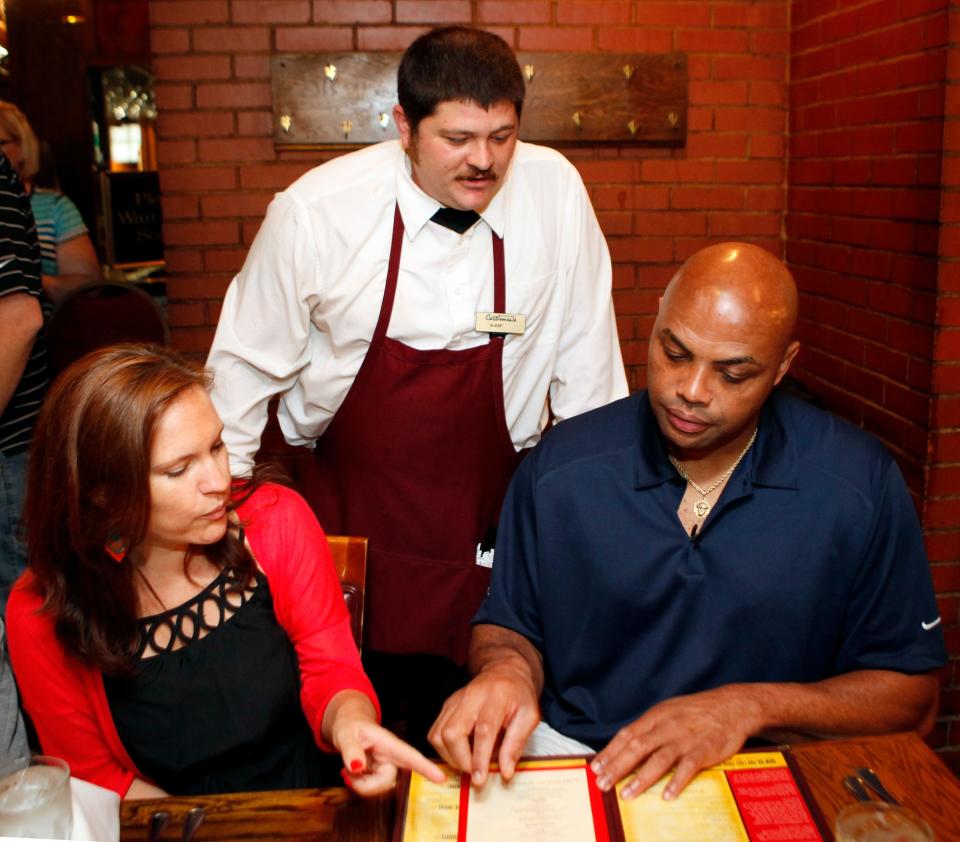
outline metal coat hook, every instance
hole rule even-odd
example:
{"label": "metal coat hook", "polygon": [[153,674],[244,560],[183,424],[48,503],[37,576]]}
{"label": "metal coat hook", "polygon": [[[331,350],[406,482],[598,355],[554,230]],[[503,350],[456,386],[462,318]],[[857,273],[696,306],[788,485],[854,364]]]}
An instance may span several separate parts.
{"label": "metal coat hook", "polygon": [[380,112],[378,116],[378,122],[380,126],[385,131],[390,122],[390,116],[385,112]]}
{"label": "metal coat hook", "polygon": [[292,125],[292,118],[290,114],[283,114],[280,118],[280,124],[282,129],[285,133],[289,133]]}
{"label": "metal coat hook", "polygon": [[324,73],[327,78],[332,82],[336,80],[337,74],[337,70],[336,66],[331,63],[324,66]]}
{"label": "metal coat hook", "polygon": [[523,68],[523,74],[527,81],[527,82],[531,82],[536,72],[536,67],[532,64],[525,64]]}
{"label": "metal coat hook", "polygon": [[667,117],[669,125],[674,129],[678,128],[679,119],[679,115],[675,112],[670,112]]}
{"label": "metal coat hook", "polygon": [[344,139],[348,139],[349,135],[352,130],[352,121],[348,120],[341,121],[341,129],[344,135]]}
{"label": "metal coat hook", "polygon": [[621,70],[627,81],[630,81],[636,69],[634,66],[628,63],[623,66]]}
{"label": "metal coat hook", "polygon": [[575,124],[578,128],[582,127],[583,118],[583,114],[579,111],[575,111],[572,115],[572,119]]}
{"label": "metal coat hook", "polygon": [[639,125],[636,120],[631,119],[627,124],[628,130],[633,138],[636,134],[639,128]]}

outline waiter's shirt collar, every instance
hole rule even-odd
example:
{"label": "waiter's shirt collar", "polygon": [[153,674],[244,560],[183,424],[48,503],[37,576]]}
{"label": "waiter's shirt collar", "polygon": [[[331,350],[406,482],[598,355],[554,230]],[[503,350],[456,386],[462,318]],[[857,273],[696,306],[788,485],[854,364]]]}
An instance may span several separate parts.
{"label": "waiter's shirt collar", "polygon": [[[399,155],[396,173],[396,187],[397,199],[407,239],[413,241],[422,228],[443,205],[437,200],[427,194],[413,181],[411,163],[402,146],[398,143]],[[481,220],[500,237],[504,237],[506,195],[509,189],[509,181],[513,160],[506,173],[502,175],[500,188],[485,210],[480,213]]]}

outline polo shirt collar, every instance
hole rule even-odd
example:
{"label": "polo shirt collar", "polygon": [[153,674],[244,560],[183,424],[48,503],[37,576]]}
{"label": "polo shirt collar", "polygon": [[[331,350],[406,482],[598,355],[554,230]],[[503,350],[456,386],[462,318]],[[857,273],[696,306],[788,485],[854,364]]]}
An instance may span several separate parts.
{"label": "polo shirt collar", "polygon": [[[752,483],[769,487],[798,488],[798,459],[796,442],[787,435],[784,420],[784,399],[774,392],[762,408],[756,442],[744,458],[744,467]],[[638,403],[638,432],[635,448],[635,487],[639,489],[659,485],[678,477],[677,472],[669,460],[667,446],[650,406],[647,391],[642,391]]]}
{"label": "polo shirt collar", "polygon": [[635,488],[640,489],[660,485],[677,477],[676,471],[669,459],[665,440],[660,432],[658,424],[650,406],[648,394],[645,390],[639,394],[638,407],[638,433],[636,442],[635,475]]}
{"label": "polo shirt collar", "polygon": [[[396,170],[396,195],[407,239],[412,242],[422,229],[442,206],[440,202],[427,194],[415,183],[412,177],[411,162],[402,147],[398,142],[399,153]],[[501,239],[504,234],[506,215],[505,208],[511,181],[510,177],[513,167],[512,159],[507,172],[503,177],[504,182],[487,207],[479,216]]]}
{"label": "polo shirt collar", "polygon": [[770,487],[795,489],[799,487],[798,451],[796,438],[787,435],[787,423],[788,401],[775,389],[764,405],[759,424],[757,440],[748,457],[750,461],[747,466],[754,485],[760,485]]}

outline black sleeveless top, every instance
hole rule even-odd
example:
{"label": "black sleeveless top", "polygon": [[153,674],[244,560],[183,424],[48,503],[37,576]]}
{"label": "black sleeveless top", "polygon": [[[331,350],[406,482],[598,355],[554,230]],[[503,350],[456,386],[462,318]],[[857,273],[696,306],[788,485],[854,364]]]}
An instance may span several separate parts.
{"label": "black sleeveless top", "polygon": [[298,667],[294,647],[276,618],[267,581],[261,574],[245,587],[225,571],[191,600],[169,611],[142,619],[137,668],[133,676],[103,677],[109,705],[121,742],[141,773],[169,793],[185,795],[339,785],[340,757],[319,751],[300,705]]}

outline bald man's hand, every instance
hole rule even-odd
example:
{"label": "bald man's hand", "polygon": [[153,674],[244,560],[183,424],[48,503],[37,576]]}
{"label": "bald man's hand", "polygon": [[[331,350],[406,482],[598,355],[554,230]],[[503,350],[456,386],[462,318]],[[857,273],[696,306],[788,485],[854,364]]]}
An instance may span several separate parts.
{"label": "bald man's hand", "polygon": [[591,763],[601,790],[609,790],[630,773],[635,772],[634,777],[621,793],[628,800],[642,793],[675,767],[673,774],[664,791],[664,799],[671,800],[678,796],[698,771],[721,762],[738,751],[754,731],[758,718],[753,696],[744,685],[728,685],[710,691],[669,699],[654,706],[638,719],[621,729]]}
{"label": "bald man's hand", "polygon": [[511,778],[526,741],[539,723],[538,691],[523,661],[507,661],[489,667],[447,700],[428,735],[428,739],[442,758],[455,768],[471,775],[472,785],[483,786],[487,779],[491,759],[502,734],[498,757],[500,773],[505,781]]}
{"label": "bald man's hand", "polygon": [[664,791],[664,799],[676,798],[698,771],[721,762],[741,748],[748,737],[756,735],[775,736],[784,732],[834,737],[916,730],[923,736],[931,731],[936,720],[939,685],[935,674],[909,675],[889,670],[856,670],[811,683],[771,683],[731,684],[700,693],[676,697],[657,704],[631,724],[621,729],[592,763],[600,788],[606,791],[632,772],[636,774],[621,792],[626,799],[639,795],[673,768],[673,774]]}

